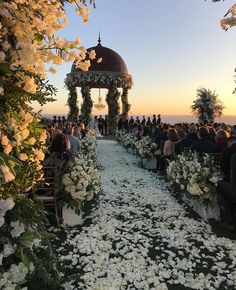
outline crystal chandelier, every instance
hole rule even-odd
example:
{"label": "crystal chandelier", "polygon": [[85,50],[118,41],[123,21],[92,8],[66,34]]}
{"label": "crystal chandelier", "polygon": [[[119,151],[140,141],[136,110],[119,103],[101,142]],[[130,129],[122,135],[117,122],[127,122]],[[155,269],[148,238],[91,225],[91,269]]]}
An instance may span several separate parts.
{"label": "crystal chandelier", "polygon": [[100,94],[100,89],[99,87],[99,92],[98,103],[93,106],[98,110],[103,110],[105,108],[105,104],[103,104],[101,95]]}

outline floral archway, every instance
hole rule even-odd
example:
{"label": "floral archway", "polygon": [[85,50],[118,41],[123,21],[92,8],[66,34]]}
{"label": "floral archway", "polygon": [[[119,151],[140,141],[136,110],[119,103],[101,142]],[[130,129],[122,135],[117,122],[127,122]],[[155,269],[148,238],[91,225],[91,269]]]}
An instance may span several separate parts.
{"label": "floral archway", "polygon": [[[133,84],[132,77],[128,72],[125,64],[122,58],[117,53],[110,49],[102,46],[99,37],[98,46],[88,49],[88,51],[95,50],[96,54],[96,60],[91,61],[91,66],[87,72],[85,72],[77,68],[73,65],[71,71],[66,78],[65,83],[69,91],[68,106],[69,104],[69,119],[73,120],[77,117],[79,112],[77,104],[78,98],[76,88],[80,86],[83,103],[81,109],[81,117],[84,122],[88,123],[91,117],[91,115],[93,104],[91,97],[91,88],[106,88],[108,92],[106,97],[106,101],[108,106],[108,134],[114,134],[117,128],[118,118],[121,114],[122,118],[127,118],[130,107],[128,100],[128,93]],[[119,100],[121,95],[122,108],[120,111]],[[117,89],[122,88],[122,93]],[[101,62],[97,60],[101,58]]]}

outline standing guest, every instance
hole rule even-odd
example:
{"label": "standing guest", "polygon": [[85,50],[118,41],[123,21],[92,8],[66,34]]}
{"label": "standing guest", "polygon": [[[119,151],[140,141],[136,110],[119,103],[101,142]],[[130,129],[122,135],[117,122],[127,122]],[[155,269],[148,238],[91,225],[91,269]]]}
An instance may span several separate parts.
{"label": "standing guest", "polygon": [[167,135],[168,139],[169,140],[165,141],[163,150],[164,156],[169,157],[173,154],[175,149],[175,145],[178,141],[178,134],[176,129],[174,128],[170,128],[168,131]]}
{"label": "standing guest", "polygon": [[214,153],[215,151],[215,147],[214,143],[209,140],[208,137],[208,131],[206,127],[203,126],[199,128],[198,134],[199,140],[196,141],[192,143],[191,148],[192,151],[195,151],[199,153]]}
{"label": "standing guest", "polygon": [[138,116],[137,115],[135,123],[136,122],[139,126],[140,124],[140,120]]}
{"label": "standing guest", "polygon": [[141,125],[145,126],[146,124],[146,119],[144,115],[141,122]]}
{"label": "standing guest", "polygon": [[134,125],[134,121],[135,122],[133,118],[133,117],[132,115],[129,121],[129,126],[130,126]]}
{"label": "standing guest", "polygon": [[108,131],[107,132],[108,126],[108,117],[109,116],[105,115],[104,124],[104,134],[107,135]]}
{"label": "standing guest", "polygon": [[222,129],[219,129],[216,134],[215,139],[215,146],[216,152],[221,152],[222,150],[228,146],[228,142],[229,134],[228,132]]}
{"label": "standing guest", "polygon": [[68,136],[70,146],[69,147],[70,152],[75,156],[78,155],[79,152],[81,148],[81,143],[79,139],[77,137],[73,136],[74,130],[72,127],[68,127],[66,131],[66,135]]}
{"label": "standing guest", "polygon": [[156,115],[154,113],[152,121],[153,126],[154,125],[156,125],[157,119],[156,120]]}
{"label": "standing guest", "polygon": [[57,123],[57,116],[53,116],[53,124]]}
{"label": "standing guest", "polygon": [[149,116],[146,123],[147,128],[148,127],[152,126],[151,125],[151,120]]}
{"label": "standing guest", "polygon": [[64,128],[64,125],[66,122],[65,116],[62,116],[62,122]]}
{"label": "standing guest", "polygon": [[103,134],[104,136],[104,120],[101,114],[98,119],[98,128],[102,136]]}
{"label": "standing guest", "polygon": [[123,129],[122,128],[122,124],[123,124],[121,116],[118,120],[118,125],[117,123],[118,129],[119,130]]}
{"label": "standing guest", "polygon": [[125,117],[123,119],[123,129],[128,130],[128,119],[129,118]]}
{"label": "standing guest", "polygon": [[157,123],[157,125],[160,125],[161,121],[161,116],[162,115],[158,114]]}

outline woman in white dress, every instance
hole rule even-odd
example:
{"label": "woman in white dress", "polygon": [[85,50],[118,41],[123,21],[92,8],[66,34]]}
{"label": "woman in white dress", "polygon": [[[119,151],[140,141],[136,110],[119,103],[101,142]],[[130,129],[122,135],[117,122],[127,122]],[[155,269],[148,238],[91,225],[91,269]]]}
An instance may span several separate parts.
{"label": "woman in white dress", "polygon": [[92,129],[95,130],[95,136],[97,137],[101,137],[99,138],[103,137],[100,132],[98,127],[98,123],[97,116],[93,117],[95,118],[92,118],[87,126],[88,129]]}

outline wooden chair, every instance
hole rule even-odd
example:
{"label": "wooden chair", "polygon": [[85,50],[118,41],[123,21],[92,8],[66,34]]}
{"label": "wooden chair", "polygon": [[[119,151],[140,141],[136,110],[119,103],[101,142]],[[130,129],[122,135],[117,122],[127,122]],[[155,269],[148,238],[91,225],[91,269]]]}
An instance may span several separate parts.
{"label": "wooden chair", "polygon": [[45,208],[53,208],[54,210],[57,226],[59,226],[60,217],[61,215],[61,211],[58,205],[57,200],[56,189],[55,184],[56,174],[57,168],[53,166],[47,166],[43,167],[44,173],[44,180],[43,180],[34,188],[33,193],[33,199],[36,200],[40,201],[44,204]]}

